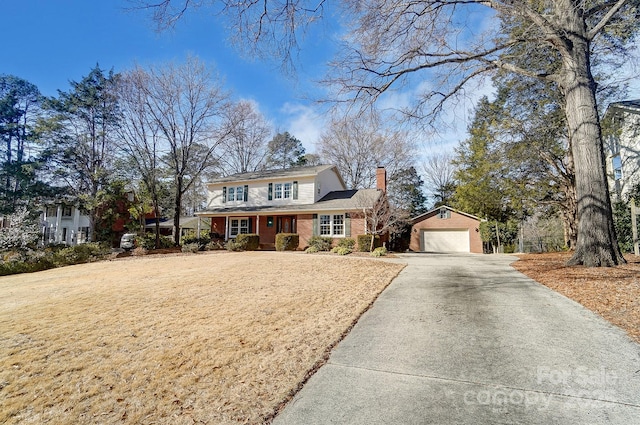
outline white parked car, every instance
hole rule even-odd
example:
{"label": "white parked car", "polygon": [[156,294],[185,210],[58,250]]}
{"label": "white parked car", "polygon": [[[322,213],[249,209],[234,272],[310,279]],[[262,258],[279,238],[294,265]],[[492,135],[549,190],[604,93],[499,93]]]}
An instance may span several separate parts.
{"label": "white parked car", "polygon": [[120,248],[125,250],[129,250],[134,248],[135,246],[135,240],[136,234],[132,233],[126,233],[121,237],[120,244]]}

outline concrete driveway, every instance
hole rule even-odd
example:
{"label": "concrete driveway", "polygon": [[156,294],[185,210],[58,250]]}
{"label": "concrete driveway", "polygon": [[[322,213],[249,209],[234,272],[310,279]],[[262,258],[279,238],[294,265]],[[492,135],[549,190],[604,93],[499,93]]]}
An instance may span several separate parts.
{"label": "concrete driveway", "polygon": [[624,332],[572,301],[527,278],[509,266],[515,257],[505,256],[410,254],[400,258],[409,264],[333,352],[328,363],[320,369],[275,419],[274,424],[579,424],[640,424],[640,346],[629,339]]}

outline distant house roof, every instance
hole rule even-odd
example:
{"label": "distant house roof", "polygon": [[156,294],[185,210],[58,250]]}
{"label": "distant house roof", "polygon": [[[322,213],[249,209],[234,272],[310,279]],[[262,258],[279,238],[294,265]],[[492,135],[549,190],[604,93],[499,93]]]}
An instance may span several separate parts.
{"label": "distant house roof", "polygon": [[422,214],[411,219],[412,224],[413,223],[417,222],[430,215],[436,212],[439,212],[443,208],[457,213],[479,221],[483,221],[482,219],[474,215],[466,213],[448,206],[444,205],[435,208]]}
{"label": "distant house roof", "polygon": [[359,190],[354,190],[334,191],[327,194],[317,202],[312,204],[297,205],[263,206],[245,206],[217,208],[213,208],[201,211],[196,215],[205,215],[218,214],[231,215],[237,213],[260,213],[265,214],[274,213],[293,213],[323,211],[347,211],[360,210],[364,208],[371,207],[378,199],[382,193],[376,189],[361,189]]}
{"label": "distant house roof", "polygon": [[610,103],[608,108],[614,108],[626,110],[626,111],[636,113],[640,113],[640,99],[636,100],[630,100]]}
{"label": "distant house roof", "polygon": [[319,165],[317,166],[312,166],[296,167],[284,169],[267,170],[245,173],[240,173],[212,180],[208,183],[211,184],[229,183],[242,182],[256,180],[287,178],[300,177],[314,176],[325,170],[333,169],[342,182],[342,179],[336,167],[332,165]]}
{"label": "distant house roof", "polygon": [[[181,217],[179,222],[181,228],[197,228],[198,224],[197,221],[200,217],[185,217]],[[159,223],[159,228],[173,228],[173,220],[169,219],[161,219]],[[155,228],[155,219],[150,219],[153,221],[146,221],[145,228]],[[208,227],[209,223],[205,221],[200,223],[203,228]]]}

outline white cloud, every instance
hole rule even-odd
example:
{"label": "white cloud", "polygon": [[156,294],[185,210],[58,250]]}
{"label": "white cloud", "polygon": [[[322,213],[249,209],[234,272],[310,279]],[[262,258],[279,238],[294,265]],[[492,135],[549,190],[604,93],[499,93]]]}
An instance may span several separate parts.
{"label": "white cloud", "polygon": [[326,125],[326,119],[310,106],[298,103],[288,103],[284,104],[280,111],[284,118],[281,127],[278,131],[287,131],[292,135],[301,141],[307,153],[314,153],[316,150],[316,144],[320,138],[322,132]]}

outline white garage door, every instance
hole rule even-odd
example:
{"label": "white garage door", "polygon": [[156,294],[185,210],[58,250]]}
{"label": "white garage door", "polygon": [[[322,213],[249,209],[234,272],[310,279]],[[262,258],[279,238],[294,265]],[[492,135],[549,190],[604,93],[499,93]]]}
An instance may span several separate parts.
{"label": "white garage door", "polygon": [[469,230],[424,230],[422,236],[423,243],[422,244],[423,251],[430,252],[470,252],[470,247]]}

